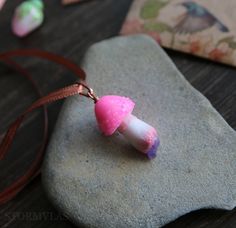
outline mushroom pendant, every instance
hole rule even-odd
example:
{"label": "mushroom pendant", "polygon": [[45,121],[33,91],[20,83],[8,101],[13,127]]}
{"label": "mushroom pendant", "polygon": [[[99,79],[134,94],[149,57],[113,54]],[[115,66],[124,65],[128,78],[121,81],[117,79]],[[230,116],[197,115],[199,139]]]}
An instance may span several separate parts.
{"label": "mushroom pendant", "polygon": [[95,113],[97,121],[99,128],[104,135],[108,136],[112,135],[116,130],[123,135],[136,149],[146,155],[150,159],[155,158],[157,150],[159,146],[160,142],[158,135],[156,131],[153,127],[131,114],[134,108],[135,104],[132,100],[126,97],[110,95],[104,96],[96,100],[95,105]]}

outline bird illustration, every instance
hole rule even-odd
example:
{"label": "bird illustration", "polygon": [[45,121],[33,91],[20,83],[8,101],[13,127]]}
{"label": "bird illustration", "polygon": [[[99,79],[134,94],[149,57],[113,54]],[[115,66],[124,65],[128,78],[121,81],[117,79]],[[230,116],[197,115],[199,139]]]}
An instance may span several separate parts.
{"label": "bird illustration", "polygon": [[179,33],[186,33],[184,34],[199,32],[209,28],[215,26],[222,32],[229,32],[229,29],[221,22],[211,13],[204,7],[192,1],[187,1],[189,2],[180,3],[180,5],[185,7],[186,9],[186,13],[182,16],[180,20],[175,27],[174,30]]}

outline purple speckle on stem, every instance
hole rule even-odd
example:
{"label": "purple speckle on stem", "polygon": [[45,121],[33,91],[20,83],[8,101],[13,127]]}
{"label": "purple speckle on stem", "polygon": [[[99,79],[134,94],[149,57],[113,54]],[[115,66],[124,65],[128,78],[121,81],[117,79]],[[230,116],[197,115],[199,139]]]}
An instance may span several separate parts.
{"label": "purple speckle on stem", "polygon": [[158,148],[160,144],[160,141],[158,137],[154,142],[152,146],[147,153],[147,157],[150,159],[152,159],[156,157],[156,153]]}

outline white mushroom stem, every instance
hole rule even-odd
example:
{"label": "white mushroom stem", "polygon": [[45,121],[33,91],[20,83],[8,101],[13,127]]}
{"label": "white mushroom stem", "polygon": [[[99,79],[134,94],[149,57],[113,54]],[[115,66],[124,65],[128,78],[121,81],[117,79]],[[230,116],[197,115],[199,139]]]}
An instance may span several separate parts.
{"label": "white mushroom stem", "polygon": [[157,148],[159,145],[159,138],[158,138],[156,130],[151,126],[143,121],[134,116],[135,115],[129,114],[131,115],[126,116],[121,124],[118,129],[118,130],[135,148],[143,153],[150,155],[151,152],[151,157],[149,158],[155,157]]}

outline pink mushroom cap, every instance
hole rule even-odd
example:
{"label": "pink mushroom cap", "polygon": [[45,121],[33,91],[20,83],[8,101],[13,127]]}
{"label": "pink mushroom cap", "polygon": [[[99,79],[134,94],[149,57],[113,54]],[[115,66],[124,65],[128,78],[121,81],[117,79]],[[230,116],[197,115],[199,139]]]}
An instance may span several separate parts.
{"label": "pink mushroom cap", "polygon": [[126,97],[117,96],[111,95],[101,97],[96,103],[95,106],[95,113],[99,128],[100,128],[101,132],[108,136],[113,134],[115,132],[122,122],[127,115],[131,114],[134,108],[135,104],[132,100]]}

